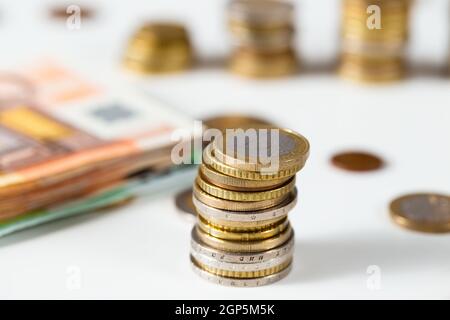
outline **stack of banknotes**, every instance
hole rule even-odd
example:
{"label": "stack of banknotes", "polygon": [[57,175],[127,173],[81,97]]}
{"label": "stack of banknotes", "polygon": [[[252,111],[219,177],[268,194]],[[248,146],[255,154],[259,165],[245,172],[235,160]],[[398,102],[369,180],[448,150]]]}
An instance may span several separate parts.
{"label": "stack of banknotes", "polygon": [[5,73],[0,74],[0,236],[45,222],[123,202],[140,194],[160,191],[173,185],[182,186],[184,180],[189,186],[196,171],[190,166],[174,166],[171,160],[171,150],[176,143],[183,143],[172,138],[177,130],[189,131],[193,121],[180,112],[134,88],[108,88],[88,82],[75,73],[60,65],[47,61],[23,72]]}

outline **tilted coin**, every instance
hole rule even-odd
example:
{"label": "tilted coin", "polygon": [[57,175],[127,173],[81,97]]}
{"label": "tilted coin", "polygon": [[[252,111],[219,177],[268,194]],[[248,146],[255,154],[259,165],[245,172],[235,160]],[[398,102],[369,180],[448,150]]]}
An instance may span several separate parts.
{"label": "tilted coin", "polygon": [[291,178],[281,186],[269,190],[257,191],[237,191],[224,189],[216,186],[212,184],[205,178],[201,174],[197,176],[196,182],[201,189],[207,193],[215,197],[227,200],[236,201],[252,202],[259,201],[275,199],[283,196],[291,192],[295,187],[295,176]]}
{"label": "tilted coin", "polygon": [[280,186],[292,177],[269,180],[249,180],[241,179],[231,176],[226,175],[213,169],[207,165],[203,163],[199,169],[202,175],[215,185],[226,189],[240,191],[248,190],[255,191],[259,191],[272,189]]}
{"label": "tilted coin", "polygon": [[331,161],[335,166],[345,170],[361,172],[377,170],[383,167],[384,163],[382,159],[376,155],[365,152],[355,151],[351,151],[347,152],[339,153],[332,157]]}
{"label": "tilted coin", "polygon": [[227,286],[236,287],[255,287],[267,285],[273,283],[282,279],[287,276],[290,271],[292,267],[292,263],[287,267],[281,271],[272,275],[263,277],[256,278],[240,279],[225,277],[218,276],[210,273],[202,269],[194,263],[190,262],[195,273],[199,275],[202,278],[213,283]]}
{"label": "tilted coin", "polygon": [[310,146],[308,140],[300,134],[288,129],[268,128],[258,128],[253,131],[237,132],[233,135],[225,135],[223,141],[213,141],[214,155],[224,163],[237,169],[264,172],[265,168],[268,172],[273,169],[268,167],[274,163],[266,164],[267,160],[274,160],[278,163],[276,170],[282,170],[297,167],[303,167],[309,155]]}
{"label": "tilted coin", "polygon": [[392,201],[390,205],[390,210],[391,216],[395,223],[412,230],[434,233],[450,232],[450,196],[432,193],[419,193],[402,196]]}
{"label": "tilted coin", "polygon": [[289,194],[286,194],[278,198],[258,201],[235,201],[218,198],[211,195],[205,192],[195,183],[193,187],[193,192],[195,197],[200,201],[209,206],[220,209],[232,211],[252,211],[261,210],[278,205],[280,203],[284,202],[289,196]]}

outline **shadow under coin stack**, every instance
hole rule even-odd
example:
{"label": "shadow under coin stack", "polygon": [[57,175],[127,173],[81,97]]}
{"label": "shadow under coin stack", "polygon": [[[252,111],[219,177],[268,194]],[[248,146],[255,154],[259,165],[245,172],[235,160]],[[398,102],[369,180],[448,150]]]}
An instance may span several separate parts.
{"label": "shadow under coin stack", "polygon": [[228,9],[228,23],[232,35],[234,48],[230,61],[230,70],[241,75],[252,77],[275,77],[282,76],[294,73],[297,68],[297,61],[294,50],[292,46],[292,39],[294,34],[293,19],[293,8],[292,4],[282,1],[270,0],[235,0],[230,2]]}
{"label": "shadow under coin stack", "polygon": [[343,0],[342,36],[342,51],[340,69],[340,73],[343,77],[362,82],[383,82],[399,80],[405,76],[405,67],[404,54],[408,37],[410,0]]}
{"label": "shadow under coin stack", "polygon": [[130,70],[143,74],[156,73],[165,73],[179,71],[187,69],[192,64],[192,50],[188,34],[185,28],[181,25],[169,23],[149,23],[142,26],[131,39],[126,50],[123,65]]}
{"label": "shadow under coin stack", "polygon": [[[202,277],[218,284],[241,287],[260,286],[274,282],[286,276],[291,268],[294,242],[294,233],[287,217],[288,213],[297,203],[297,191],[295,185],[295,175],[304,165],[309,154],[309,143],[305,138],[294,132],[284,129],[276,129],[278,133],[279,165],[276,170],[265,172],[261,168],[260,163],[248,157],[243,162],[239,153],[222,152],[224,148],[214,141],[205,148],[203,161],[193,188],[193,202],[198,214],[198,220],[192,231],[191,248],[191,260],[194,271]],[[267,141],[271,141],[272,130],[268,130]],[[244,147],[247,156],[250,148],[248,142]],[[266,150],[273,151],[270,143]],[[223,145],[229,145],[226,138]],[[258,140],[259,149],[261,154],[261,145]]]}

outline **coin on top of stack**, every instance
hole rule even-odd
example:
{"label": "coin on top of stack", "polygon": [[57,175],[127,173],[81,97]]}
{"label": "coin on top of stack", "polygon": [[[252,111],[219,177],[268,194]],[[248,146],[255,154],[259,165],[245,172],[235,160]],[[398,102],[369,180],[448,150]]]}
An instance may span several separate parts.
{"label": "coin on top of stack", "polygon": [[230,61],[230,70],[241,75],[252,77],[278,77],[294,73],[297,68],[297,59],[293,47],[292,42],[294,34],[293,17],[293,5],[287,2],[279,0],[233,0],[229,2],[228,13],[228,24],[234,46]]}
{"label": "coin on top of stack", "polygon": [[408,38],[410,0],[343,0],[342,36],[342,50],[340,68],[339,73],[346,78],[363,82],[382,82],[398,80],[405,76],[405,62],[404,56]]}
{"label": "coin on top of stack", "polygon": [[[197,223],[192,230],[191,247],[191,261],[195,272],[204,278],[219,284],[244,287],[265,285],[283,278],[291,269],[294,241],[294,233],[287,216],[297,202],[297,190],[295,184],[295,174],[303,168],[309,153],[309,143],[304,137],[290,130],[260,125],[257,129],[249,128],[226,133],[221,139],[216,137],[205,149],[203,160],[193,187],[193,202],[198,215]],[[237,148],[228,148],[235,141]],[[256,145],[257,153],[252,152]]]}
{"label": "coin on top of stack", "polygon": [[123,62],[126,68],[136,72],[145,74],[154,73],[165,73],[179,71],[187,69],[191,64],[193,55],[188,33],[184,26],[174,23],[157,22],[159,23],[148,23],[143,25],[139,29],[131,38],[127,46]]}

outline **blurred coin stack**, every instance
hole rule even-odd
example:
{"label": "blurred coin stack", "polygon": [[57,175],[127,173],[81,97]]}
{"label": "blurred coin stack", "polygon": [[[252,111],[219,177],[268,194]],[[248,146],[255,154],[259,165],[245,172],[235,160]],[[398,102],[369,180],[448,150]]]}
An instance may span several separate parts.
{"label": "blurred coin stack", "polygon": [[340,75],[353,80],[365,82],[381,82],[399,80],[405,75],[405,68],[404,53],[408,38],[408,21],[410,4],[410,0],[343,0],[342,38],[342,50],[340,70]]}
{"label": "blurred coin stack", "polygon": [[150,23],[143,25],[132,37],[125,52],[124,63],[125,67],[133,71],[146,74],[151,73],[162,73],[179,71],[188,68],[192,62],[192,50],[187,30],[182,25],[170,23]]}
{"label": "blurred coin stack", "polygon": [[[203,163],[200,167],[193,189],[193,202],[198,214],[198,220],[192,231],[191,248],[191,260],[194,271],[202,277],[218,284],[243,287],[265,285],[276,281],[286,276],[291,267],[294,242],[294,233],[287,216],[297,201],[297,191],[295,185],[295,174],[305,165],[309,152],[309,143],[305,138],[294,132],[284,129],[275,129],[279,134],[277,159],[279,159],[277,169],[265,173],[260,163],[248,157],[243,160],[238,151],[231,153],[215,140],[205,148]],[[245,144],[245,155],[249,154],[249,144]],[[269,153],[275,151],[274,147],[268,147]],[[228,145],[225,137],[223,145]]]}
{"label": "blurred coin stack", "polygon": [[230,68],[232,71],[245,76],[254,77],[276,77],[294,73],[297,67],[297,61],[294,50],[292,46],[292,41],[294,33],[293,18],[293,5],[285,1],[269,0],[234,0],[229,3],[228,12],[228,24],[232,37],[234,46],[230,61]]}

